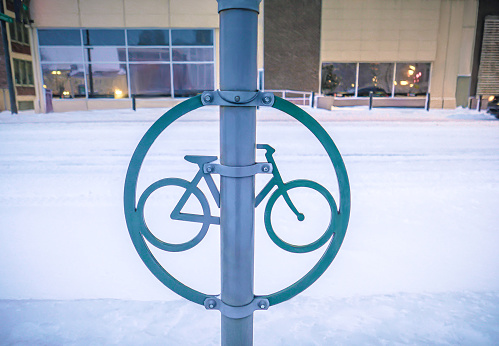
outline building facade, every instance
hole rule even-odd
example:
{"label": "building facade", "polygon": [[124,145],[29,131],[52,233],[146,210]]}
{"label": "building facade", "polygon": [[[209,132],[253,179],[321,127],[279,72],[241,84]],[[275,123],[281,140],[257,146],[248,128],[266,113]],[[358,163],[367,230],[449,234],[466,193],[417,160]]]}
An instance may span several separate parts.
{"label": "building facade", "polygon": [[[309,91],[351,100],[365,99],[371,91],[376,96],[391,98],[422,98],[431,93],[431,108],[451,108],[468,105],[470,97],[477,95],[477,91],[495,92],[494,85],[487,89],[480,89],[486,80],[494,80],[497,73],[493,56],[487,67],[480,70],[480,58],[494,54],[494,26],[485,26],[499,14],[496,0],[264,0],[261,5],[259,31],[258,62],[261,88]],[[46,111],[45,90],[52,90],[54,111],[62,111],[113,108],[131,108],[132,96],[136,97],[139,106],[172,106],[184,98],[218,87],[218,43],[219,23],[216,0],[32,0],[30,6],[32,25],[9,28],[13,65],[19,102],[30,101],[37,112]],[[493,42],[482,45],[485,36]],[[484,46],[489,50],[482,54]]]}
{"label": "building facade", "polygon": [[5,46],[3,40],[0,45],[0,110],[11,109],[10,100],[10,95],[8,87],[5,50],[8,50],[11,68],[10,72],[13,80],[13,91],[14,91],[17,109],[22,110],[34,109],[39,99],[39,95],[36,89],[33,60],[34,51],[31,36],[32,31],[29,25],[29,16],[22,13],[21,2],[16,4],[14,0],[3,0],[4,14],[12,20],[6,23],[7,46]]}
{"label": "building facade", "polygon": [[[481,43],[484,38],[484,23],[499,15],[499,3],[495,0],[326,0],[320,1],[294,0],[266,0],[265,5],[265,86],[282,89],[299,89],[304,84],[311,90],[332,96],[346,104],[352,104],[373,92],[374,96],[390,98],[423,98],[430,92],[431,108],[452,108],[469,105],[471,96],[499,94],[499,82],[486,89],[479,90],[480,80],[499,81],[499,53],[489,51],[482,54]],[[301,13],[289,13],[291,8],[301,8],[305,6],[316,13],[305,12],[305,22],[293,19]],[[499,47],[499,26],[489,30],[493,32],[489,46]],[[300,80],[285,79],[302,66],[306,66],[307,73],[300,75]],[[491,61],[481,77],[479,73],[480,62],[487,55]],[[276,27],[273,23],[283,21],[281,14],[286,12],[288,21]],[[302,63],[306,60],[316,62],[315,69]],[[320,41],[320,50],[309,49],[316,41]],[[279,47],[281,58],[275,60],[275,46]],[[319,33],[313,20],[321,17]],[[302,25],[307,27],[308,35],[300,35]]]}

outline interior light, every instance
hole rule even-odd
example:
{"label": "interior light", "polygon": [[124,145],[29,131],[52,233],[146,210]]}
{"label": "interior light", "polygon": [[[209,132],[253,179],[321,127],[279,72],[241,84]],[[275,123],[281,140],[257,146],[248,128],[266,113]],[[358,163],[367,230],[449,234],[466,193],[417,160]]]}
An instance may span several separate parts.
{"label": "interior light", "polygon": [[414,70],[416,69],[415,66],[410,65],[409,68],[409,69]]}
{"label": "interior light", "polygon": [[412,76],[414,74],[414,70],[408,70],[408,76]]}
{"label": "interior light", "polygon": [[412,84],[408,85],[412,88],[414,85],[415,84]]}
{"label": "interior light", "polygon": [[115,98],[121,98],[123,94],[122,90],[118,89],[115,89],[114,94],[115,94]]}
{"label": "interior light", "polygon": [[61,71],[57,71],[57,75],[61,75]]}
{"label": "interior light", "polygon": [[351,86],[352,87],[356,86],[352,83]]}
{"label": "interior light", "polygon": [[56,75],[58,71],[52,71],[51,74]]}
{"label": "interior light", "polygon": [[495,97],[493,96],[489,96],[488,100],[489,102],[493,101]]}
{"label": "interior light", "polygon": [[394,81],[394,85],[397,85],[397,81]]}
{"label": "interior light", "polygon": [[43,88],[45,88],[46,90],[47,87],[44,83]]}
{"label": "interior light", "polygon": [[63,91],[63,95],[68,96],[69,96],[70,92],[69,94],[69,91]]}
{"label": "interior light", "polygon": [[400,85],[403,85],[404,86],[409,84],[408,81],[400,81]]}

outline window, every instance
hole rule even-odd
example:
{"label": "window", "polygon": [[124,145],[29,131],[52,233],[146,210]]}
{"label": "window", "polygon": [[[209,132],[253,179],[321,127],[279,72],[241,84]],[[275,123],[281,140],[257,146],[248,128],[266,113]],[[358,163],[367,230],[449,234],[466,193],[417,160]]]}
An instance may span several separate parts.
{"label": "window", "polygon": [[59,63],[53,64],[42,64],[42,71],[44,84],[47,89],[52,90],[54,97],[65,98],[72,98],[85,97],[85,90],[84,69],[83,64]]}
{"label": "window", "polygon": [[322,92],[326,95],[349,96],[354,96],[355,92],[356,75],[357,65],[356,63],[325,63],[322,67],[322,83],[321,81]]}
{"label": "window", "polygon": [[397,63],[395,77],[395,96],[414,96],[427,95],[428,89],[431,63]]}
{"label": "window", "polygon": [[83,39],[84,45],[89,46],[101,46],[105,45],[118,46],[125,46],[125,34],[124,30],[110,29],[87,29],[83,31]]}
{"label": "window", "polygon": [[24,60],[17,59],[13,59],[15,84],[19,86],[33,86],[34,84],[33,71],[32,66],[32,62]]}
{"label": "window", "polygon": [[34,102],[32,101],[18,101],[18,109],[19,111],[28,110],[33,110],[34,108]]}
{"label": "window", "polygon": [[170,48],[129,48],[128,51],[129,62],[146,61],[159,61],[170,62]]}
{"label": "window", "polygon": [[93,98],[119,98],[128,97],[127,76],[126,64],[111,63],[113,64],[92,64],[86,65],[86,70],[88,90],[88,97]]}
{"label": "window", "polygon": [[212,30],[182,30],[178,29],[176,30],[171,30],[172,40],[172,45],[179,46],[213,46],[213,34]]}
{"label": "window", "polygon": [[45,86],[53,91],[54,96],[63,98],[84,97],[93,98],[97,97],[116,98],[128,97],[133,94],[140,95],[159,95],[179,97],[193,96],[205,90],[214,90],[215,59],[213,30],[168,29],[38,29],[41,62]]}
{"label": "window", "polygon": [[156,95],[171,96],[171,79],[170,75],[171,71],[169,64],[130,64],[130,77],[131,93],[141,95]]}
{"label": "window", "polygon": [[213,33],[211,30],[171,30],[172,44],[173,75],[174,93],[174,97],[188,97],[193,96],[205,90],[209,90],[213,89],[214,81],[214,63],[205,64],[214,60]]}
{"label": "window", "polygon": [[81,47],[40,47],[40,53],[41,61],[46,62],[83,62],[83,53]]}
{"label": "window", "polygon": [[172,50],[172,55],[173,61],[197,61],[201,62],[213,60],[213,56],[214,52],[213,48],[175,48],[175,46]]}
{"label": "window", "polygon": [[169,30],[148,30],[127,30],[127,40],[129,46],[139,46],[143,45],[148,46],[169,46]]}
{"label": "window", "polygon": [[48,29],[38,29],[38,37],[40,46],[81,46],[81,35],[80,30],[76,29],[50,30]]}
{"label": "window", "polygon": [[90,62],[126,62],[126,47],[84,47],[84,57],[85,61]]}
{"label": "window", "polygon": [[25,61],[26,75],[27,86],[28,85],[34,85],[33,67],[31,61]]}
{"label": "window", "polygon": [[29,31],[24,24],[14,21],[13,23],[9,23],[9,28],[11,40],[12,41],[26,45],[29,45],[30,43],[29,35]]}
{"label": "window", "polygon": [[210,90],[214,82],[214,68],[213,64],[173,64],[173,78],[175,87],[175,91],[174,95],[177,97],[188,97],[193,96],[205,90]]}
{"label": "window", "polygon": [[40,46],[40,53],[41,67],[43,78],[43,83],[46,88],[52,91],[53,97],[66,98],[86,97],[83,46],[82,48],[81,31],[78,29],[66,29],[58,30],[38,29],[38,35]]}
{"label": "window", "polygon": [[372,91],[374,97],[405,96],[422,96],[427,95],[430,76],[431,64],[426,62],[402,63],[322,63],[321,88],[323,95],[368,97]]}
{"label": "window", "polygon": [[362,97],[369,96],[370,92],[373,92],[373,96],[391,96],[392,92],[393,78],[393,63],[359,63],[357,96]]}

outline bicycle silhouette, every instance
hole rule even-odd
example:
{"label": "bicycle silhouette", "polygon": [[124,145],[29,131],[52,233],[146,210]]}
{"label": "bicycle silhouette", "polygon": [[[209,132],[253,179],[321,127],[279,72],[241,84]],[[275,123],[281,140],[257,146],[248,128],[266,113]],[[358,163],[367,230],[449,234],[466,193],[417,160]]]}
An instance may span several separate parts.
{"label": "bicycle silhouette", "polygon": [[[198,172],[191,181],[179,178],[167,178],[159,180],[148,187],[142,194],[136,207],[141,219],[141,232],[150,243],[160,249],[172,252],[185,251],[197,245],[204,238],[211,224],[220,225],[220,217],[212,216],[207,198],[197,185],[204,179],[218,207],[220,207],[220,193],[211,175],[210,169],[205,166],[216,160],[218,156],[208,156],[186,155],[184,159],[199,166]],[[294,180],[284,183],[273,157],[275,149],[267,144],[257,144],[257,149],[264,149],[267,161],[272,167],[272,177],[255,198],[255,208],[259,206],[268,194],[276,187],[269,199],[265,208],[264,221],[267,232],[275,244],[286,251],[297,253],[303,253],[313,251],[324,245],[334,234],[334,225],[338,216],[338,211],[334,198],[326,188],[315,182],[303,179]],[[320,238],[311,243],[304,245],[294,245],[286,242],[277,236],[271,223],[271,216],[272,210],[278,198],[282,196],[284,200],[299,221],[303,221],[306,216],[297,210],[287,191],[297,188],[308,188],[318,192],[327,200],[331,213],[330,220],[326,230]],[[180,221],[200,223],[202,228],[195,237],[186,242],[178,244],[167,243],[154,236],[147,226],[144,215],[144,207],[147,199],[155,190],[167,186],[176,186],[185,189],[185,191],[176,205],[170,215],[171,219]],[[193,194],[198,200],[202,209],[202,214],[185,213],[181,212],[189,199]]]}

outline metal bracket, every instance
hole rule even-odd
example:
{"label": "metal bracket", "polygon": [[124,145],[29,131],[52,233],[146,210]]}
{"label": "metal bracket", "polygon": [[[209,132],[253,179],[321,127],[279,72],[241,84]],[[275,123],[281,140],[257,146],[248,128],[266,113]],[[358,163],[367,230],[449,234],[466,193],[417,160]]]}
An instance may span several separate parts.
{"label": "metal bracket", "polygon": [[261,1],[262,0],[217,0],[218,2],[218,12],[225,10],[233,9],[237,9],[252,10],[258,13],[259,13],[259,5]]}
{"label": "metal bracket", "polygon": [[268,299],[263,298],[259,297],[255,297],[252,302],[246,305],[242,306],[231,306],[224,303],[223,301],[216,297],[211,297],[204,300],[204,305],[207,310],[219,310],[221,314],[227,317],[234,319],[239,319],[244,318],[251,315],[254,311],[259,310],[268,310],[270,305]]}
{"label": "metal bracket", "polygon": [[268,163],[257,163],[253,165],[247,166],[231,167],[233,166],[226,166],[219,164],[207,163],[203,165],[203,172],[210,174],[218,174],[222,176],[239,178],[240,177],[247,177],[255,175],[259,173],[267,174],[272,173],[273,169],[272,164]]}
{"label": "metal bracket", "polygon": [[202,93],[201,100],[204,105],[235,106],[253,107],[258,106],[272,106],[274,103],[274,94],[269,92],[253,91],[223,91],[218,90],[214,91],[206,91]]}

